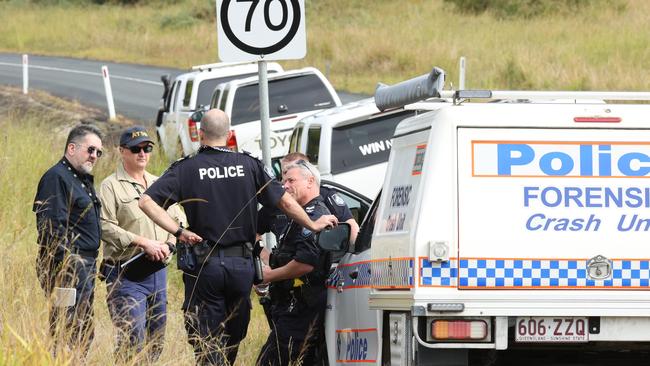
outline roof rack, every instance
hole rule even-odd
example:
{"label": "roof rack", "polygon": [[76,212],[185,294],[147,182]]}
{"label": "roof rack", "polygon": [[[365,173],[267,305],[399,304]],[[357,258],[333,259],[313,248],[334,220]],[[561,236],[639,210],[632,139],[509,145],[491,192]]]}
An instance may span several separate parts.
{"label": "roof rack", "polygon": [[209,71],[213,69],[215,69],[232,66],[250,64],[254,62],[249,61],[247,62],[223,62],[207,64],[192,66],[192,70],[197,71]]}
{"label": "roof rack", "polygon": [[[455,104],[466,99],[530,100],[549,100],[566,99],[589,100],[632,101],[650,101],[650,92],[600,91],[515,91],[481,90],[443,90],[445,74],[442,69],[435,67],[431,73],[407,80],[391,86],[384,85],[380,83],[377,87],[375,94],[375,102],[378,109],[383,110],[402,107],[432,98],[452,99]],[[425,103],[418,103],[419,108]]]}

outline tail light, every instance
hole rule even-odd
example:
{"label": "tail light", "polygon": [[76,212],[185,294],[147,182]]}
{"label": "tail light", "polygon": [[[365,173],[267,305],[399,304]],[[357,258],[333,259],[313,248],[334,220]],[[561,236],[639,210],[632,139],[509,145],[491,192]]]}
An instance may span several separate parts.
{"label": "tail light", "polygon": [[434,320],[431,324],[431,335],[433,339],[438,340],[480,340],[486,338],[488,330],[487,323],[483,320]]}
{"label": "tail light", "polygon": [[192,142],[198,142],[199,140],[198,132],[196,124],[198,123],[191,118],[189,118],[187,122],[188,124],[188,128],[189,136]]}
{"label": "tail light", "polygon": [[227,148],[228,148],[234,151],[238,151],[237,141],[235,129],[230,131],[231,132],[230,136],[227,141]]}

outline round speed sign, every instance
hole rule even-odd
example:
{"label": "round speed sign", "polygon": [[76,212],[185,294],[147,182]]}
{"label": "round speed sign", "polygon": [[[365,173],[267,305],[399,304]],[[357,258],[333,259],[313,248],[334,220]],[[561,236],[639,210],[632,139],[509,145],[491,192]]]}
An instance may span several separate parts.
{"label": "round speed sign", "polygon": [[219,56],[222,61],[246,61],[296,59],[303,58],[306,53],[305,19],[304,0],[217,0],[218,47],[219,51]]}

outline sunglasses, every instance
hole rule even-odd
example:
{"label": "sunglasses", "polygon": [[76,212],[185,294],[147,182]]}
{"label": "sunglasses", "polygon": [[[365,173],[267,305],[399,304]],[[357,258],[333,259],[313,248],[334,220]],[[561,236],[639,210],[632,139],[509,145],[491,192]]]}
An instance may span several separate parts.
{"label": "sunglasses", "polygon": [[147,145],[145,146],[135,146],[126,148],[131,152],[131,153],[136,154],[140,153],[140,151],[144,151],[146,153],[151,153],[153,150],[153,145]]}
{"label": "sunglasses", "polygon": [[88,154],[91,155],[94,153],[96,153],[97,157],[99,158],[103,155],[103,151],[100,149],[94,146],[88,146],[87,151]]}

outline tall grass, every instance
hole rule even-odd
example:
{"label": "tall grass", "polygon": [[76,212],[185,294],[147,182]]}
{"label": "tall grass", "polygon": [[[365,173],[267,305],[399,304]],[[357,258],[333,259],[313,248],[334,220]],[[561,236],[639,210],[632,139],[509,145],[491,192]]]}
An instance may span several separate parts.
{"label": "tall grass", "polygon": [[[441,0],[307,0],[308,53],[304,60],[284,62],[286,67],[313,65],[326,72],[337,88],[351,91],[372,93],[378,81],[392,83],[424,73],[435,65],[447,70],[450,81],[458,80],[458,58],[465,55],[468,61],[467,86],[474,88],[509,88],[613,90],[643,90],[648,88],[648,69],[650,65],[650,32],[644,31],[650,23],[650,2],[643,0],[594,1],[593,5],[529,18],[500,18],[489,12],[476,15],[456,11],[452,5]],[[44,6],[26,5],[18,1],[0,3],[0,50],[33,53],[62,55],[187,68],[191,65],[217,61],[216,23],[213,0],[183,0],[175,2],[152,1],[136,6],[103,5],[75,6]]]}
{"label": "tall grass", "polygon": [[[75,108],[74,104],[62,102],[54,109],[37,103],[25,104],[27,99],[39,99],[40,93],[33,93],[31,98],[22,97],[8,98],[4,92],[0,96],[4,104],[0,109],[0,227],[0,247],[2,251],[0,258],[0,365],[66,365],[75,364],[75,353],[58,354],[54,359],[49,352],[52,343],[48,333],[48,304],[36,278],[35,263],[37,249],[35,217],[31,210],[36,188],[41,175],[61,157],[67,132],[66,128],[76,124],[73,113],[63,113],[62,110]],[[168,320],[164,350],[157,364],[164,365],[190,365],[194,363],[192,351],[186,340],[181,310],[183,291],[179,273],[173,264],[169,269],[168,302]],[[114,328],[109,318],[106,303],[106,285],[97,281],[95,297],[95,338],[88,357],[88,364],[112,364],[114,345]],[[268,333],[268,327],[260,307],[254,298],[254,307],[248,336],[241,346],[237,365],[252,365]],[[116,148],[105,145],[104,150],[108,152],[100,160],[94,172],[96,184],[114,171],[118,156]],[[153,173],[159,174],[167,167],[163,157],[154,153],[149,168]],[[135,365],[146,364],[142,356],[129,363]],[[100,127],[106,129],[106,124],[100,122]]]}

